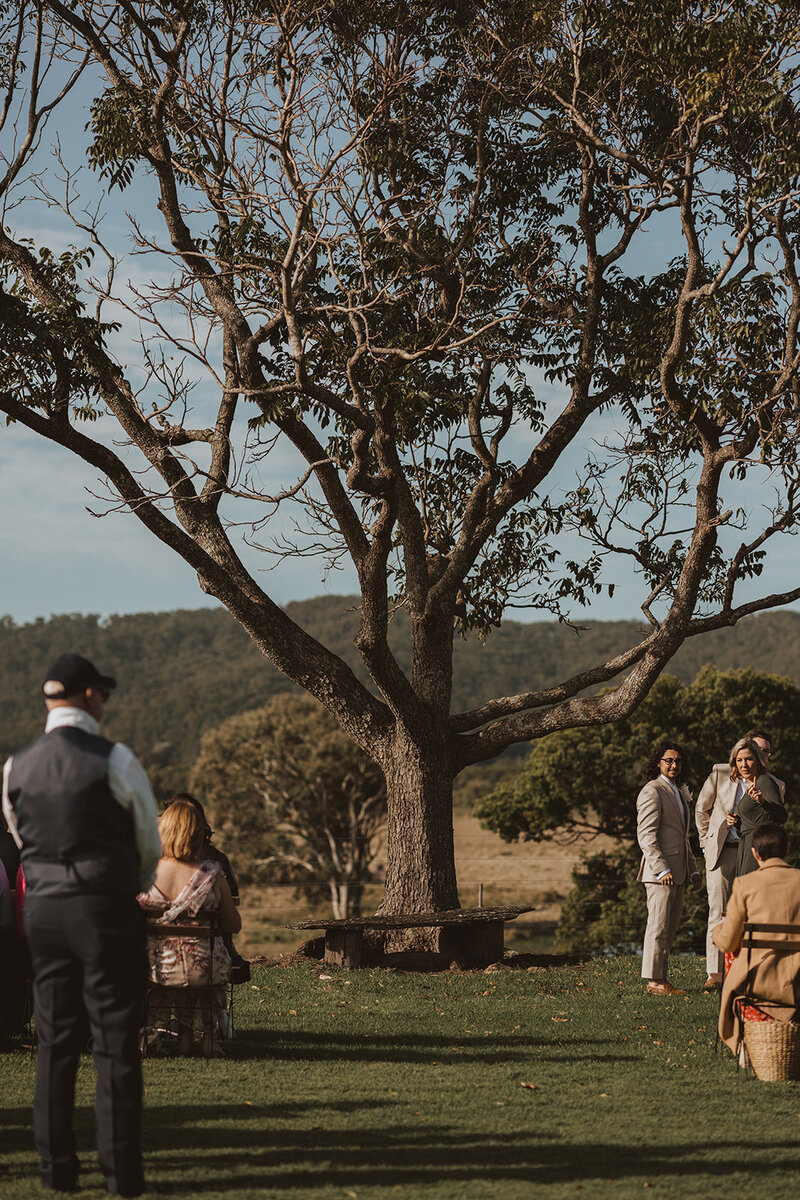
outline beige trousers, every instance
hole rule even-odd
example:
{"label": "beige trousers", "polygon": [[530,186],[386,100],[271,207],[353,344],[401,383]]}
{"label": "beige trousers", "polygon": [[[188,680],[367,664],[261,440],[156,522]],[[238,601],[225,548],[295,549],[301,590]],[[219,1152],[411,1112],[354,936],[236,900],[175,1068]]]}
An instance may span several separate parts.
{"label": "beige trousers", "polygon": [[712,942],[712,931],[723,921],[735,874],[738,850],[735,845],[724,845],[716,868],[712,870],[706,869],[706,881],[709,909],[706,945],[707,971],[709,975],[721,974],[723,970],[723,953]]}
{"label": "beige trousers", "polygon": [[642,978],[660,981],[666,980],[670,950],[678,929],[684,898],[685,884],[668,886],[658,883],[645,883],[648,916],[644,939],[642,970]]}

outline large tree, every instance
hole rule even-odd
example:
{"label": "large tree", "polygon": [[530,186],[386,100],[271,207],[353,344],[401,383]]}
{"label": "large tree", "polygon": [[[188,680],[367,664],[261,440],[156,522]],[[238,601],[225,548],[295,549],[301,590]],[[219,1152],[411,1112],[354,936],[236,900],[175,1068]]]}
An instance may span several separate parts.
{"label": "large tree", "polygon": [[[95,466],[115,498],[196,572],[201,588],[224,603],[271,662],[323,703],[384,771],[389,799],[385,912],[457,906],[451,815],[452,780],[464,767],[557,729],[615,721],[635,709],[684,639],[800,596],[736,590],[761,572],[765,543],[796,525],[798,402],[798,12],[794,3],[665,1],[653,10],[623,0],[429,3],[292,0],[23,0],[2,4],[5,165],[2,189],[0,412]],[[490,629],[514,603],[559,616],[590,601],[620,570],[640,575],[646,626],[634,645],[549,689],[496,698],[468,712],[451,712],[453,635]],[[294,549],[350,558],[362,590],[357,646],[373,687],[281,611],[244,565],[239,541],[246,505],[256,541],[280,502],[304,502],[314,533]],[[154,259],[152,281],[123,286],[120,244],[98,224],[97,189],[135,189],[134,247]],[[36,191],[75,221],[75,248],[38,246],[25,197]],[[287,444],[304,464],[277,496],[264,493],[258,471]],[[94,179],[87,193],[68,156],[81,136],[73,97],[92,95],[85,141]],[[387,626],[398,605],[410,615],[409,671],[388,647]],[[120,313],[140,323],[140,345],[114,357],[112,333]],[[596,436],[606,440],[565,496],[564,471]],[[739,498],[770,482],[768,506],[745,520]],[[70,130],[55,149],[45,132],[64,111]],[[587,696],[586,689],[621,678],[613,689]]]}

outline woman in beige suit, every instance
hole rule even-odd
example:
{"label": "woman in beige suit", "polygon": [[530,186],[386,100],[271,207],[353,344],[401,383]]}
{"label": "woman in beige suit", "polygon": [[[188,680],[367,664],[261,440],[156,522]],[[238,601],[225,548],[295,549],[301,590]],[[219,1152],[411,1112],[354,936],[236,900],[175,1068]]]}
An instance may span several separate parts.
{"label": "woman in beige suit", "polygon": [[[724,921],[714,931],[714,942],[724,953],[739,950],[745,923],[800,924],[800,871],[789,866],[785,860],[787,838],[785,830],[775,823],[766,822],[753,831],[750,848],[758,869],[735,878]],[[746,995],[775,1020],[793,1022],[800,1020],[800,952],[786,952],[767,949],[753,949],[749,957],[740,950],[725,978],[722,994],[719,1021],[720,1038],[736,1053],[741,1039],[741,1022],[734,1006],[736,996]],[[782,935],[769,935],[781,941]]]}
{"label": "woman in beige suit", "polygon": [[648,781],[637,797],[637,839],[643,855],[637,879],[645,884],[648,913],[643,952],[642,977],[648,980],[646,992],[658,996],[683,993],[667,981],[668,956],[678,928],[687,880],[696,891],[701,887],[701,878],[689,842],[689,817],[691,797],[686,787],[680,784],[684,758],[680,745],[671,741],[662,741],[655,749],[648,765]]}
{"label": "woman in beige suit", "polygon": [[[709,910],[706,943],[707,977],[704,987],[710,989],[722,983],[722,955],[713,940],[713,933],[724,917],[733,881],[737,874],[746,872],[737,870],[742,843],[739,828],[743,823],[745,839],[761,821],[773,820],[780,824],[785,818],[783,799],[785,784],[767,771],[771,745],[770,740],[763,732],[752,730],[735,744],[726,763],[718,763],[712,769],[700,792],[695,809],[695,819],[705,860]],[[738,815],[737,810],[747,790],[751,789],[744,804],[744,817]],[[758,779],[766,770],[768,775],[764,785],[766,793],[758,787]],[[746,846],[749,869],[755,870],[755,862],[749,853],[749,841]],[[736,764],[741,754],[742,770]]]}

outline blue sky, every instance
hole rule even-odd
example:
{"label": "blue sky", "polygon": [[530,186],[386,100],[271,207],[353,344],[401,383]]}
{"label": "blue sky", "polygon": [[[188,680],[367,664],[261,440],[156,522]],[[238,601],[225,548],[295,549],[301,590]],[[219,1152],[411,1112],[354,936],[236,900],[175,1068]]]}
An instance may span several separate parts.
{"label": "blue sky", "polygon": [[[19,623],[62,612],[122,613],[199,607],[217,603],[203,594],[191,570],[129,514],[113,511],[97,519],[86,510],[109,507],[91,495],[103,489],[95,471],[62,449],[17,426],[0,429],[0,615],[8,614]],[[357,589],[353,570],[334,571],[325,579],[319,559],[286,560],[266,574],[273,560],[245,546],[241,555],[267,592],[280,604],[328,593],[351,593]],[[57,209],[41,204],[21,206],[2,217],[15,233],[34,235],[39,242],[57,247],[79,239]],[[641,587],[624,561],[611,577],[617,589],[613,598],[599,596],[587,611],[575,610],[574,618],[616,619],[640,616]],[[125,193],[113,193],[104,228],[112,241],[124,247],[125,211],[132,211],[146,224],[155,217],[153,191],[141,177]],[[556,495],[572,486],[586,451],[612,431],[613,417],[600,417],[587,427],[582,445],[575,448],[550,486]],[[794,542],[786,539],[771,550],[768,575],[759,582],[758,590],[785,590],[799,582]],[[62,153],[76,166],[82,162],[84,137],[74,135],[86,125],[88,89],[83,91],[64,114]],[[292,484],[297,476],[297,461],[291,452],[279,448],[263,466],[263,487],[273,492]],[[632,268],[643,271],[672,253],[668,220],[643,245],[643,259]],[[156,261],[128,255],[121,262],[119,277],[141,284],[163,268]],[[123,328],[113,341],[118,360],[129,365],[136,328],[131,319],[123,317]],[[761,482],[735,490],[750,509],[759,505]],[[266,532],[274,536],[290,528],[293,512],[282,510]],[[47,165],[57,128],[51,127],[45,136],[37,165]],[[537,619],[548,614],[515,610],[508,615],[516,619]],[[101,437],[113,438],[110,422],[99,423]],[[194,396],[203,408],[203,380]],[[567,549],[580,554],[585,548],[573,541]],[[89,196],[97,186],[86,176]],[[742,589],[743,598],[754,590]]]}
{"label": "blue sky", "polygon": [[[113,511],[96,518],[87,510],[108,507],[94,497],[103,489],[98,473],[70,454],[18,426],[0,429],[0,615],[9,614],[18,624],[57,613],[74,612],[109,614],[199,607],[217,603],[203,594],[191,569],[170,550],[162,545],[130,513]],[[280,604],[328,593],[352,593],[357,585],[352,571],[334,571],[325,580],[318,559],[289,559],[267,573],[270,558],[245,546],[241,554],[266,591]],[[575,618],[616,619],[640,617],[641,586],[623,562],[615,580],[617,587],[613,599],[598,596],[587,611],[575,610]],[[758,584],[758,591],[783,590],[796,585],[799,573],[796,542],[785,538],[771,549],[768,572]],[[291,482],[293,463],[286,457],[275,462],[270,487]],[[540,619],[548,614],[515,610],[508,615],[516,620]],[[560,477],[561,486],[569,486],[577,453]],[[288,527],[288,512],[273,523],[272,532]],[[748,488],[749,507],[757,504],[757,488]],[[742,598],[757,591],[752,585],[742,589]],[[575,542],[570,549],[581,552]]]}
{"label": "blue sky", "polygon": [[[0,615],[10,615],[18,623],[62,612],[109,614],[199,607],[218,603],[203,594],[191,569],[149,533],[131,513],[113,512],[96,519],[86,509],[101,507],[91,494],[100,491],[101,481],[95,471],[62,449],[19,427],[0,430],[0,601]],[[260,582],[279,604],[328,592],[353,591],[355,579],[336,573],[326,586],[315,559],[280,565]],[[252,571],[258,572],[267,565],[264,556],[252,551],[245,553]]]}

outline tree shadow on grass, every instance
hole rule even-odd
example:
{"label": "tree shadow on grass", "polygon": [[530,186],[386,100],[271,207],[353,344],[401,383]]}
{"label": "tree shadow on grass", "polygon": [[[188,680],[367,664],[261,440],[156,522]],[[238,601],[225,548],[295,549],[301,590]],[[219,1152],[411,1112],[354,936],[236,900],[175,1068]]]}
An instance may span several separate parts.
{"label": "tree shadow on grass", "polygon": [[[630,1144],[618,1134],[615,1141],[583,1140],[542,1129],[498,1129],[496,1133],[477,1132],[421,1117],[415,1124],[376,1124],[377,1111],[392,1107],[393,1101],[337,1099],[246,1105],[242,1102],[225,1105],[179,1104],[146,1108],[144,1138],[150,1188],[164,1196],[189,1196],[203,1190],[224,1193],[263,1191],[271,1196],[338,1187],[345,1189],[447,1185],[450,1192],[460,1184],[485,1179],[508,1184],[510,1196],[523,1184],[573,1184],[590,1187],[608,1180],[639,1178],[669,1187],[694,1177],[700,1196],[704,1179],[722,1180],[748,1173],[766,1196],[800,1172],[800,1150],[794,1140],[769,1140],[743,1150],[739,1138],[717,1139],[711,1147],[702,1133],[654,1146]],[[30,1111],[27,1107],[0,1108],[0,1125],[9,1137],[29,1131]],[[79,1106],[75,1116],[82,1156],[91,1144],[92,1108]]]}
{"label": "tree shadow on grass", "polygon": [[276,1030],[258,1030],[247,1032],[230,1047],[229,1055],[232,1060],[259,1058],[273,1060],[346,1061],[455,1064],[467,1059],[482,1064],[514,1063],[534,1048],[547,1049],[550,1053],[537,1054],[537,1062],[631,1062],[640,1057],[634,1053],[619,1053],[619,1039],[572,1037],[567,1033],[561,1039],[507,1035],[490,1037],[474,1034],[447,1037],[423,1036],[413,1032],[408,1035],[363,1034],[353,1035],[343,1033]]}
{"label": "tree shadow on grass", "polygon": [[18,1151],[22,1148],[32,1148],[33,1144],[32,1123],[32,1109],[30,1105],[22,1107],[12,1107],[0,1108],[0,1157]]}
{"label": "tree shadow on grass", "polygon": [[[510,1184],[580,1184],[637,1177],[668,1185],[690,1176],[723,1178],[749,1172],[758,1177],[763,1194],[770,1195],[770,1181],[790,1180],[800,1168],[800,1153],[794,1141],[764,1142],[749,1150],[744,1163],[739,1139],[715,1142],[712,1160],[705,1140],[645,1146],[599,1141],[575,1141],[553,1132],[506,1130],[492,1136],[422,1119],[414,1126],[375,1125],[360,1121],[350,1129],[326,1128],[324,1123],[305,1129],[270,1129],[269,1106],[243,1118],[241,1107],[231,1105],[226,1128],[202,1129],[202,1146],[193,1165],[206,1189],[220,1192],[265,1189],[270,1195],[322,1188],[417,1187],[489,1179]],[[197,1188],[197,1180],[158,1178],[160,1170],[167,1176],[187,1171],[187,1153],[170,1152],[184,1140],[190,1145],[199,1138],[193,1122],[203,1119],[202,1109],[159,1109],[157,1145],[149,1139],[151,1182],[161,1194],[187,1195]],[[313,1106],[317,1118],[339,1105]]]}

